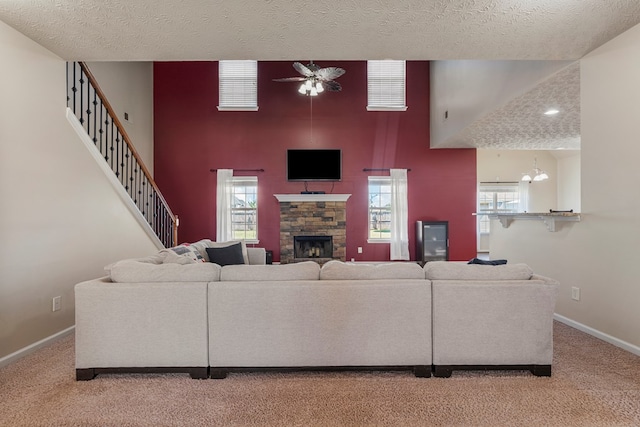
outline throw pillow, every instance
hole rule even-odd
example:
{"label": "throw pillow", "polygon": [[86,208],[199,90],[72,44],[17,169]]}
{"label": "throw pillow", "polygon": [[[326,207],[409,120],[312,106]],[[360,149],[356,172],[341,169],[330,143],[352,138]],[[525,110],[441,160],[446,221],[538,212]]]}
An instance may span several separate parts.
{"label": "throw pillow", "polygon": [[162,262],[164,264],[179,264],[184,265],[196,263],[197,261],[193,259],[192,254],[188,253],[181,255],[176,254],[174,251],[167,250],[164,254],[164,258]]}
{"label": "throw pillow", "polygon": [[224,247],[215,248],[205,248],[208,255],[210,262],[220,265],[220,266],[231,265],[245,264],[244,258],[243,256],[241,243],[237,243],[232,245]]}
{"label": "throw pillow", "polygon": [[211,242],[211,241],[207,243],[207,247],[214,248],[221,248],[230,246],[239,243],[241,244],[244,261],[245,264],[250,264],[246,244],[243,240],[233,240],[232,241],[220,242]]}
{"label": "throw pillow", "polygon": [[473,258],[467,263],[469,264],[490,265],[502,265],[507,264],[507,260],[503,259],[493,260],[484,260],[477,258]]}
{"label": "throw pillow", "polygon": [[195,247],[190,246],[186,244],[181,245],[169,248],[170,250],[174,252],[178,255],[187,256],[191,257],[195,261],[200,262],[204,262],[204,258],[202,256]]}

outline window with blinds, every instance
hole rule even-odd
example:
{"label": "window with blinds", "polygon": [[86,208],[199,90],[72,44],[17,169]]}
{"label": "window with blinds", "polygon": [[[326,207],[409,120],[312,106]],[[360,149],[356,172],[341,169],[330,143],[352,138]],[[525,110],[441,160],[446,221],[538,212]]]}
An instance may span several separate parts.
{"label": "window with blinds", "polygon": [[405,96],[406,90],[405,79],[406,81],[406,61],[402,60],[367,60],[368,98],[367,111],[386,111],[390,110],[403,111],[407,109]]}
{"label": "window with blinds", "polygon": [[257,98],[257,61],[251,60],[221,60],[219,63],[219,101],[218,110],[223,111],[258,111]]}

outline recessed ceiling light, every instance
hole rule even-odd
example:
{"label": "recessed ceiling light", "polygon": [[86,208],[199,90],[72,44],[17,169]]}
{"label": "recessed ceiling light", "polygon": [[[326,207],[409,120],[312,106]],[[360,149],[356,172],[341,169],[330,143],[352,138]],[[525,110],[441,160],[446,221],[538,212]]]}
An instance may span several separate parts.
{"label": "recessed ceiling light", "polygon": [[559,113],[559,110],[555,109],[550,109],[548,110],[543,114],[548,115],[554,115]]}

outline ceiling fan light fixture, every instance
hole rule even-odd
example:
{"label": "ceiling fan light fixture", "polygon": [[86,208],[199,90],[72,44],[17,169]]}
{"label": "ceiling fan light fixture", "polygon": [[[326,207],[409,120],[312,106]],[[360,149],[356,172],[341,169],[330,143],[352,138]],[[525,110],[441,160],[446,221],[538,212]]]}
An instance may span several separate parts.
{"label": "ceiling fan light fixture", "polygon": [[528,174],[524,174],[521,180],[524,181],[531,181],[532,179],[530,175]]}
{"label": "ceiling fan light fixture", "polygon": [[334,80],[343,75],[346,71],[341,68],[332,66],[323,68],[318,67],[312,60],[309,64],[305,65],[299,62],[294,62],[292,67],[301,75],[294,77],[278,78],[273,80],[279,82],[303,82],[298,91],[299,93],[308,96],[315,96],[324,91],[337,92],[341,91],[341,85]]}

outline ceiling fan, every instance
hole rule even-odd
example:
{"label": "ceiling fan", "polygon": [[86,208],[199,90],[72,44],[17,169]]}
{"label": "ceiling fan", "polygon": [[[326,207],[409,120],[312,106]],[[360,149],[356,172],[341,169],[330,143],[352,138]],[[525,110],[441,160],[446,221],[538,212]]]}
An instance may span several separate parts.
{"label": "ceiling fan", "polygon": [[325,90],[334,92],[341,91],[341,85],[333,80],[345,74],[345,69],[337,67],[329,67],[321,68],[310,60],[310,63],[305,65],[299,62],[293,62],[294,69],[299,72],[302,76],[274,79],[272,81],[281,82],[302,82],[298,92],[308,96],[315,96]]}

